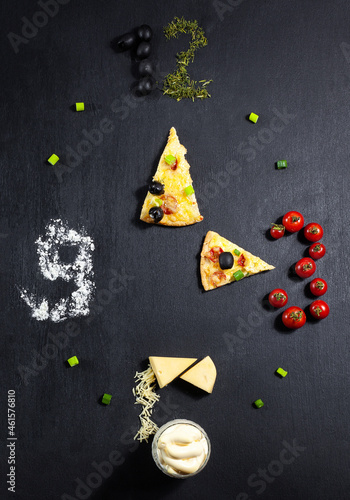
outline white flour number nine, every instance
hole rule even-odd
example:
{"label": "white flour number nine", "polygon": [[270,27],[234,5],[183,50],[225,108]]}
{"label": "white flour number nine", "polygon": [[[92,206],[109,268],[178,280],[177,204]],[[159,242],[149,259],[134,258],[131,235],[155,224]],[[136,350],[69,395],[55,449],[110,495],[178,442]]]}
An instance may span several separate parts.
{"label": "white flour number nine", "polygon": [[[40,321],[49,319],[55,322],[59,322],[71,317],[87,316],[90,312],[89,306],[95,286],[93,279],[92,253],[94,249],[94,244],[92,238],[85,234],[84,230],[78,233],[61,220],[57,219],[49,222],[45,229],[45,235],[38,238],[36,242],[39,259],[39,266],[44,278],[53,281],[60,279],[74,282],[77,288],[69,297],[61,299],[51,307],[46,297],[39,298],[33,293],[21,288],[21,297],[32,310],[32,317]],[[70,263],[62,262],[58,252],[61,247],[77,247],[76,259]]]}

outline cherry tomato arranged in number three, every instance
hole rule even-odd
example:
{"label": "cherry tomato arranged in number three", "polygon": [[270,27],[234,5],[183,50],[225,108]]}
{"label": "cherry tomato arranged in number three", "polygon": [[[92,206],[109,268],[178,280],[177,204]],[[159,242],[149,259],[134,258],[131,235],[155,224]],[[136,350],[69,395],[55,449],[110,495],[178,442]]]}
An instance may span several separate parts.
{"label": "cherry tomato arranged in number three", "polygon": [[326,292],[328,287],[327,283],[324,279],[318,278],[314,278],[310,283],[310,290],[313,295],[318,296],[324,295]]}
{"label": "cherry tomato arranged in number three", "polygon": [[324,245],[322,243],[316,242],[309,247],[309,253],[310,257],[315,258],[313,259],[318,259],[322,258],[325,254],[326,253],[326,249]]}
{"label": "cherry tomato arranged in number three", "polygon": [[278,239],[284,236],[285,232],[285,228],[283,225],[277,224],[272,223],[271,225],[270,234],[274,239]]}
{"label": "cherry tomato arranged in number three", "polygon": [[285,214],[281,223],[285,226],[286,230],[293,233],[298,231],[303,228],[304,223],[304,219],[301,213],[300,213],[296,211],[290,211]]}
{"label": "cherry tomato arranged in number three", "polygon": [[304,325],[306,321],[306,317],[305,313],[302,309],[295,306],[293,306],[288,308],[283,312],[282,317],[283,324],[288,328],[292,329],[296,329],[300,328]]}
{"label": "cherry tomato arranged in number three", "polygon": [[330,309],[329,308],[328,304],[322,300],[315,300],[310,306],[310,312],[313,317],[317,319],[322,319],[326,318],[329,314]]}
{"label": "cherry tomato arranged in number three", "polygon": [[310,223],[305,226],[304,231],[304,235],[307,240],[314,242],[316,242],[322,238],[323,234],[323,229],[321,225],[317,223]]}
{"label": "cherry tomato arranged in number three", "polygon": [[274,289],[269,295],[268,299],[270,304],[274,307],[279,308],[283,307],[287,304],[288,300],[288,296],[286,292],[282,289]]}
{"label": "cherry tomato arranged in number three", "polygon": [[306,278],[311,276],[316,270],[316,265],[314,261],[310,258],[306,257],[301,259],[296,263],[295,267],[295,271],[298,276],[302,278]]}

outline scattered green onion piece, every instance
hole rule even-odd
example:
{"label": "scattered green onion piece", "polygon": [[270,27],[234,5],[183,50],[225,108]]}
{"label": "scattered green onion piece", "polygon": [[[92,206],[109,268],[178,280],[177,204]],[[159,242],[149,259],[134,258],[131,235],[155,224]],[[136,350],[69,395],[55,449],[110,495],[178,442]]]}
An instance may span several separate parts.
{"label": "scattered green onion piece", "polygon": [[258,115],[254,113],[250,113],[249,118],[250,121],[254,123],[257,123],[259,117]]}
{"label": "scattered green onion piece", "polygon": [[233,253],[237,256],[240,256],[241,252],[237,249],[234,249]]}
{"label": "scattered green onion piece", "polygon": [[289,373],[283,369],[280,366],[276,371],[276,373],[282,377],[284,377]]}
{"label": "scattered green onion piece", "polygon": [[168,155],[164,158],[166,163],[169,165],[175,164],[176,160],[175,156],[174,156],[170,154],[171,155]]}
{"label": "scattered green onion piece", "polygon": [[47,159],[48,163],[49,163],[54,166],[59,160],[59,158],[56,154],[52,154],[48,160]]}
{"label": "scattered green onion piece", "polygon": [[156,206],[160,207],[163,203],[163,200],[159,199],[160,198],[155,198],[154,201]]}
{"label": "scattered green onion piece", "polygon": [[288,164],[287,166],[287,161],[285,160],[279,160],[281,161],[277,161],[277,169],[282,169],[287,168]]}
{"label": "scattered green onion piece", "polygon": [[236,282],[237,281],[238,281],[242,279],[243,277],[244,279],[244,273],[240,270],[239,270],[234,273],[233,272],[233,276]]}
{"label": "scattered green onion piece", "polygon": [[263,401],[260,399],[259,399],[255,401],[254,404],[256,408],[262,408],[264,405]]}
{"label": "scattered green onion piece", "polygon": [[191,195],[195,192],[193,186],[189,185],[191,186],[187,186],[184,191],[185,191],[186,196],[190,196]]}
{"label": "scattered green onion piece", "polygon": [[111,400],[112,396],[108,394],[104,394],[102,398],[102,403],[106,405],[109,405]]}
{"label": "scattered green onion piece", "polygon": [[84,111],[85,108],[84,103],[85,102],[78,102],[80,103],[76,103],[76,111]]}
{"label": "scattered green onion piece", "polygon": [[79,361],[77,357],[75,356],[72,357],[67,360],[68,364],[72,367],[79,364]]}

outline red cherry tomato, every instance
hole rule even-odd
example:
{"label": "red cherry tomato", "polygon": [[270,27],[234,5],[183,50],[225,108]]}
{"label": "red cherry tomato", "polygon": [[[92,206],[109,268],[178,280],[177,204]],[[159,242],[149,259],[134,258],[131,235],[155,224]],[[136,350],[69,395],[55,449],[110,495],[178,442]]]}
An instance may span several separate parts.
{"label": "red cherry tomato", "polygon": [[242,253],[239,258],[237,262],[238,265],[244,267],[246,259],[243,253]]}
{"label": "red cherry tomato", "polygon": [[279,308],[283,307],[287,304],[288,300],[288,296],[286,292],[282,289],[274,289],[269,295],[268,299],[270,304],[274,307]]}
{"label": "red cherry tomato", "polygon": [[310,283],[310,290],[312,294],[316,296],[320,296],[325,294],[328,288],[327,282],[323,279],[319,278],[314,278]]}
{"label": "red cherry tomato", "polygon": [[282,317],[283,324],[288,328],[292,329],[296,329],[300,328],[304,325],[306,321],[306,317],[305,313],[301,308],[294,306],[288,308],[283,312]]}
{"label": "red cherry tomato", "polygon": [[282,223],[285,227],[287,231],[292,232],[296,232],[303,228],[304,223],[304,219],[301,213],[300,213],[296,211],[291,211],[287,213],[286,213],[283,218]]}
{"label": "red cherry tomato", "polygon": [[322,319],[326,318],[329,314],[330,309],[329,308],[328,304],[322,300],[318,300],[313,301],[312,303],[309,307],[311,315],[315,318],[318,319]]}
{"label": "red cherry tomato", "polygon": [[323,237],[323,230],[322,226],[317,223],[310,223],[305,226],[304,231],[304,235],[306,239],[313,242],[316,242]]}
{"label": "red cherry tomato", "polygon": [[314,259],[318,259],[322,258],[325,254],[326,253],[326,249],[324,245],[322,243],[316,242],[309,247],[309,255]]}
{"label": "red cherry tomato", "polygon": [[306,278],[311,276],[316,270],[316,265],[314,261],[310,258],[306,257],[301,259],[296,263],[295,267],[295,271],[298,276],[302,278]]}
{"label": "red cherry tomato", "polygon": [[272,223],[271,225],[270,234],[274,239],[278,239],[284,236],[285,232],[285,227],[282,225]]}

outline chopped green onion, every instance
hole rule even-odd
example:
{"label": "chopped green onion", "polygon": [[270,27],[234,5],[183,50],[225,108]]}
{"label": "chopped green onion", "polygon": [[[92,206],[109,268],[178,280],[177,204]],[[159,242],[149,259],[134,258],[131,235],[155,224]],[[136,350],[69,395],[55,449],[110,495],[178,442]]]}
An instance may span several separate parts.
{"label": "chopped green onion", "polygon": [[277,169],[282,169],[287,168],[288,164],[287,166],[287,161],[285,160],[279,160],[281,161],[277,161]]}
{"label": "chopped green onion", "polygon": [[47,160],[51,165],[55,165],[59,160],[59,158],[56,154],[52,154],[48,160]]}
{"label": "chopped green onion", "polygon": [[168,155],[164,158],[166,163],[169,165],[175,164],[176,160],[175,156],[174,156],[170,154]]}
{"label": "chopped green onion", "polygon": [[233,253],[237,256],[240,256],[241,252],[237,249],[234,249]]}
{"label": "chopped green onion", "polygon": [[102,403],[106,405],[109,405],[111,400],[112,396],[108,394],[104,394],[102,397]]}
{"label": "chopped green onion", "polygon": [[79,361],[77,357],[75,356],[72,357],[67,360],[68,364],[72,367],[79,364]]}
{"label": "chopped green onion", "polygon": [[160,207],[163,203],[163,200],[158,198],[155,198],[154,201],[156,206]]}
{"label": "chopped green onion", "polygon": [[233,272],[233,276],[236,282],[237,281],[238,281],[242,279],[243,277],[244,279],[244,273],[240,270],[239,270],[234,273]]}
{"label": "chopped green onion", "polygon": [[282,377],[284,377],[289,373],[283,369],[280,366],[276,371],[276,373]]}
{"label": "chopped green onion", "polygon": [[260,408],[264,406],[264,404],[262,400],[260,399],[259,399],[255,401],[254,404],[256,408]]}
{"label": "chopped green onion", "polygon": [[85,102],[78,102],[80,103],[76,103],[76,111],[84,111],[85,108],[84,103]]}
{"label": "chopped green onion", "polygon": [[254,113],[250,113],[249,118],[250,121],[254,123],[257,123],[259,117],[258,115]]}
{"label": "chopped green onion", "polygon": [[186,196],[190,196],[191,195],[195,192],[193,186],[189,185],[191,186],[187,186],[184,191],[185,191]]}

